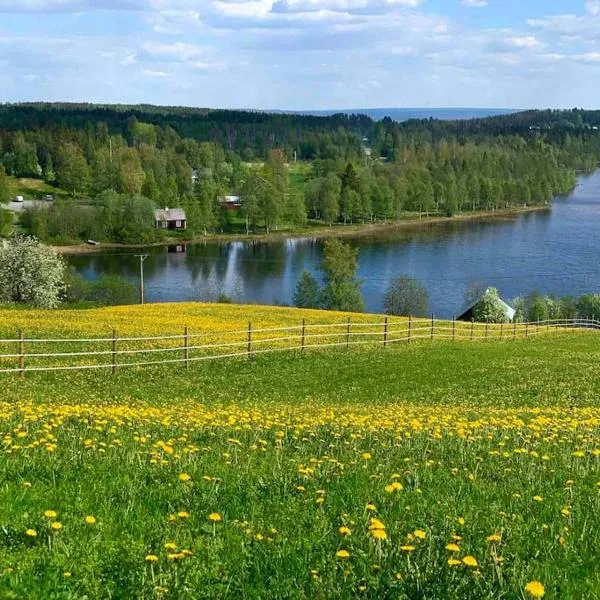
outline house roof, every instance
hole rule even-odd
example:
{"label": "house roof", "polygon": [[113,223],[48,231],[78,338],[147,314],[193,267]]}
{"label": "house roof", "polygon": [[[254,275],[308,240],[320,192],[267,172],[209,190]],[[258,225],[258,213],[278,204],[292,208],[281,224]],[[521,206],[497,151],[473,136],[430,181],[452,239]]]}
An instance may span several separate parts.
{"label": "house roof", "polygon": [[[467,306],[463,308],[457,317],[458,320],[471,310],[489,293],[490,289],[488,288],[484,293],[480,295],[477,299]],[[501,305],[508,319],[512,321],[516,313],[515,309],[499,298],[500,305]]]}
{"label": "house roof", "polygon": [[160,209],[156,209],[154,212],[154,217],[156,221],[177,221],[186,220],[186,214],[184,209],[178,208],[164,208]]}

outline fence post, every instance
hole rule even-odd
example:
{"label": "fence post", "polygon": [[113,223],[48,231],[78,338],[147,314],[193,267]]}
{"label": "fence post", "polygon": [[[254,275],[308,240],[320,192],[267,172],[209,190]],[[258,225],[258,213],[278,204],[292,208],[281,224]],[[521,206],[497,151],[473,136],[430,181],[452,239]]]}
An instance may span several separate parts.
{"label": "fence post", "polygon": [[538,317],[536,327],[536,334],[539,333],[540,324],[540,320]]}
{"label": "fence post", "polygon": [[408,328],[408,341],[409,345],[411,343],[412,325],[412,315],[409,315]]}
{"label": "fence post", "polygon": [[349,348],[350,340],[351,316],[347,318],[346,337],[346,348]]}
{"label": "fence post", "polygon": [[18,334],[19,342],[18,340],[19,352],[19,369],[20,379],[24,381],[25,373],[25,364],[24,335],[23,330],[19,330]]}
{"label": "fence post", "polygon": [[383,344],[385,348],[387,346],[388,334],[388,316],[386,316],[384,321],[384,325]]}
{"label": "fence post", "polygon": [[434,313],[432,313],[431,318],[431,329],[430,338],[432,342],[434,338]]}
{"label": "fence post", "polygon": [[474,318],[472,318],[471,321],[471,341],[473,341],[474,337]]}
{"label": "fence post", "polygon": [[500,339],[502,342],[503,338],[503,330],[504,324],[503,321],[500,325]]}
{"label": "fence post", "polygon": [[251,357],[252,353],[252,322],[248,322],[247,343],[247,351],[248,357]]}
{"label": "fence post", "polygon": [[453,316],[452,329],[452,339],[454,342],[456,335],[456,318],[457,317]]}
{"label": "fence post", "polygon": [[116,373],[117,367],[117,338],[116,331],[117,330],[113,329],[112,334],[112,374]]}
{"label": "fence post", "polygon": [[305,319],[302,320],[301,339],[301,351],[303,352],[305,348],[305,340],[306,326]]}
{"label": "fence post", "polygon": [[486,319],[485,328],[485,338],[487,342],[488,336],[489,322]]}
{"label": "fence post", "polygon": [[184,331],[184,356],[185,368],[188,369],[189,367],[189,335],[188,328],[189,327],[185,326]]}
{"label": "fence post", "polygon": [[525,337],[528,338],[528,323],[525,323]]}
{"label": "fence post", "polygon": [[517,323],[516,321],[517,320],[513,321],[513,340],[515,340],[517,336]]}

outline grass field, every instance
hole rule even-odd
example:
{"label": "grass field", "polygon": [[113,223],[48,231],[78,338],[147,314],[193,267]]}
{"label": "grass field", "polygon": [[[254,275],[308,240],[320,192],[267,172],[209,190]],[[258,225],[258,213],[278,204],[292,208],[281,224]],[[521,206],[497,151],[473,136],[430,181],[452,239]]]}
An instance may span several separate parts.
{"label": "grass field", "polygon": [[56,198],[68,196],[68,193],[61,189],[47,183],[43,180],[39,179],[8,177],[9,191],[11,199],[18,195],[22,196],[27,200],[41,200],[46,194],[53,194]]}
{"label": "grass field", "polygon": [[[577,332],[499,343],[440,342],[375,348],[294,353],[194,365],[187,371],[177,366],[102,372],[29,374],[23,383],[13,376],[0,376],[0,598],[353,598],[450,599],[600,598],[600,484],[599,336],[593,333]],[[115,314],[65,312],[71,324],[60,327],[60,313],[1,312],[0,321],[7,329],[23,323],[34,333],[104,331]],[[251,318],[266,323],[296,322],[299,312],[271,308],[196,306],[207,327],[234,326]],[[150,311],[130,325],[156,331],[159,315]],[[193,305],[182,306],[173,327],[190,322]]]}

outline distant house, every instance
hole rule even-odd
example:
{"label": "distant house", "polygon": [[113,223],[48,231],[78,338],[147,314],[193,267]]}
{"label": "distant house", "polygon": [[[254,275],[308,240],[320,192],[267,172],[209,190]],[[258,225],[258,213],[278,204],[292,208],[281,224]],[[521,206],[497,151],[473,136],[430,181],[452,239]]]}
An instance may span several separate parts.
{"label": "distant house", "polygon": [[192,169],[192,174],[191,176],[192,184],[194,184],[198,183],[200,176],[199,178],[199,173],[197,169]]}
{"label": "distant house", "polygon": [[180,208],[171,208],[166,207],[163,209],[158,209],[154,211],[155,227],[161,229],[165,229],[186,230],[187,224],[186,214],[184,210]]}
{"label": "distant house", "polygon": [[242,204],[242,200],[240,196],[232,195],[228,195],[226,196],[220,196],[218,199],[220,205],[225,208],[233,210],[240,208]]}
{"label": "distant house", "polygon": [[[455,317],[457,321],[470,321],[473,319],[475,307],[485,298],[490,291],[489,287],[484,293],[479,296],[476,300],[464,308],[459,316]],[[504,311],[508,321],[513,321],[516,313],[515,309],[513,308],[501,299],[499,299],[500,305]]]}

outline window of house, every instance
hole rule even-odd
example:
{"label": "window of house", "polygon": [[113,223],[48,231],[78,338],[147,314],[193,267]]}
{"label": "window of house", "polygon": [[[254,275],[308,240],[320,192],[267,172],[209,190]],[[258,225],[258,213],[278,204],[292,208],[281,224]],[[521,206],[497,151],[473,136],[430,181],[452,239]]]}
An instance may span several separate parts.
{"label": "window of house", "polygon": [[177,228],[181,227],[181,221],[179,220],[176,221],[176,226]]}

